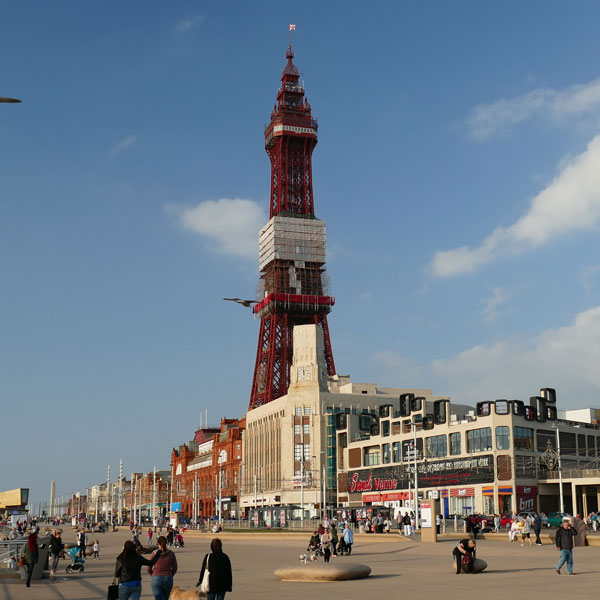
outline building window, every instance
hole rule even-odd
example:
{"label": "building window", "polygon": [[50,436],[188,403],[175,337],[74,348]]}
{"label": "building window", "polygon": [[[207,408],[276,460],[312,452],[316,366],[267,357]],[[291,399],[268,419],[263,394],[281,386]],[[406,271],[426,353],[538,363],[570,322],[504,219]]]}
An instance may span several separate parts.
{"label": "building window", "polygon": [[303,427],[303,431],[304,435],[309,435],[310,433],[310,424],[304,424]]}
{"label": "building window", "polygon": [[371,416],[367,414],[364,414],[360,416],[359,425],[359,429],[362,431],[370,431],[371,420]]}
{"label": "building window", "polygon": [[304,415],[310,415],[312,414],[312,410],[311,407],[307,406],[308,407],[304,407]]}
{"label": "building window", "polygon": [[396,463],[401,461],[401,446],[400,442],[395,442],[392,444],[393,454],[393,462]]}
{"label": "building window", "polygon": [[[310,444],[295,444],[294,449],[294,461],[302,461],[302,459],[306,460],[310,460]],[[303,456],[304,453],[304,457]]]}
{"label": "building window", "polygon": [[303,408],[301,407],[295,407],[295,415],[298,416],[302,416],[303,412]]}
{"label": "building window", "polygon": [[489,427],[467,431],[467,452],[469,453],[489,451],[492,450],[492,432],[490,427]]}
{"label": "building window", "polygon": [[299,424],[295,425],[294,426],[294,434],[296,435],[300,435],[302,432],[302,426]]}
{"label": "building window", "polygon": [[584,456],[586,455],[586,436],[583,434],[578,434],[577,436],[578,454]]}
{"label": "building window", "polygon": [[510,414],[510,407],[508,401],[504,400],[496,400],[495,403],[495,411],[497,415],[505,415]]}
{"label": "building window", "polygon": [[382,448],[383,454],[383,464],[387,464],[391,462],[391,448],[390,444],[383,444]]}
{"label": "building window", "polygon": [[455,433],[450,433],[450,454],[453,456],[460,455],[461,453],[461,432]]}
{"label": "building window", "polygon": [[534,451],[534,446],[533,429],[523,427],[515,426],[513,436],[514,434],[514,450],[529,451]]}
{"label": "building window", "polygon": [[496,448],[499,450],[508,450],[510,447],[510,431],[508,426],[496,426]]}
{"label": "building window", "polygon": [[386,437],[389,436],[390,432],[390,422],[386,420],[387,421],[382,421],[382,436]]}
{"label": "building window", "polygon": [[395,421],[397,422],[392,422],[391,431],[393,436],[394,435],[399,435],[401,432],[401,425],[399,421]]}
{"label": "building window", "polygon": [[381,456],[379,446],[374,448],[365,448],[364,453],[364,466],[375,466],[381,464]]}
{"label": "building window", "polygon": [[426,455],[429,457],[443,457],[447,456],[447,440],[446,435],[439,435],[425,438],[426,446]]}

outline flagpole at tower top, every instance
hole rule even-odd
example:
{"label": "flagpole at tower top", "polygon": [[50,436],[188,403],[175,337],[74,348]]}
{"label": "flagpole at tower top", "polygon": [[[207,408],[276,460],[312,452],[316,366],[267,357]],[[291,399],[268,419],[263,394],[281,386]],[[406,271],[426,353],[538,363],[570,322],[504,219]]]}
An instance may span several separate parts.
{"label": "flagpole at tower top", "polygon": [[288,44],[291,48],[291,31],[296,29],[296,25],[294,24],[289,24],[288,35]]}

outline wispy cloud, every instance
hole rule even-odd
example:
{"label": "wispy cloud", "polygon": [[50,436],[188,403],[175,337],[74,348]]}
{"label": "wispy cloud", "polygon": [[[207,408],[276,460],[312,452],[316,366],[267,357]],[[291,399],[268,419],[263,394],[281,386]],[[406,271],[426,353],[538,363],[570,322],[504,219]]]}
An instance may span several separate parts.
{"label": "wispy cloud", "polygon": [[505,290],[499,287],[495,287],[492,291],[491,297],[487,299],[486,304],[482,312],[485,324],[489,324],[496,320],[499,315],[499,307],[505,304],[512,296],[512,294]]}
{"label": "wispy cloud", "polygon": [[482,104],[475,107],[466,119],[466,125],[470,134],[474,139],[482,141],[493,135],[506,130],[528,119],[537,118],[557,122],[577,116],[586,115],[600,116],[600,78],[587,83],[575,85],[559,90],[545,88],[537,89],[518,97],[510,99],[502,99],[489,104]]}
{"label": "wispy cloud", "polygon": [[222,198],[215,201],[206,201],[194,206],[167,206],[168,211],[176,213],[181,224],[185,229],[202,235],[209,243],[211,248],[216,252],[256,261],[258,254],[258,242],[257,233],[267,220],[267,215],[264,209],[256,202],[247,199],[237,198]]}
{"label": "wispy cloud", "polygon": [[134,145],[137,139],[135,135],[130,135],[113,145],[110,149],[110,155],[115,156],[119,154],[124,150]]}
{"label": "wispy cloud", "polygon": [[542,387],[556,387],[562,406],[592,406],[597,404],[600,396],[600,344],[600,305],[576,315],[572,323],[563,327],[545,330],[537,336],[530,338],[513,337],[475,346],[450,357],[434,360],[430,363],[420,366],[407,359],[392,352],[382,352],[374,357],[380,370],[380,376],[401,387],[433,387],[435,394],[444,395],[449,394],[454,402],[473,404],[481,400],[499,398],[526,398]]}
{"label": "wispy cloud", "polygon": [[176,24],[174,28],[176,32],[180,34],[184,34],[189,32],[200,27],[205,20],[205,16],[199,14],[194,16],[180,21]]}
{"label": "wispy cloud", "polygon": [[579,230],[590,229],[596,226],[600,221],[600,135],[596,135],[581,154],[562,163],[554,180],[536,196],[532,199],[528,212],[512,225],[508,227],[497,227],[476,249],[466,246],[446,251],[439,251],[435,253],[430,265],[430,272],[437,277],[450,277],[473,272],[482,266],[500,257],[522,254],[529,249],[540,246],[559,236]]}

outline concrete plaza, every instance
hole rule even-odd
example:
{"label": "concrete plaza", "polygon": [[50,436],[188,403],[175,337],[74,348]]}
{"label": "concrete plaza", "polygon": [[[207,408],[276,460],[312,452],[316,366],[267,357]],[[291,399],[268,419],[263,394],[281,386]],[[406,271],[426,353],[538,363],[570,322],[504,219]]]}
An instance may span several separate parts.
{"label": "concrete plaza", "polygon": [[[280,582],[272,575],[275,568],[287,565],[298,565],[298,555],[304,552],[309,535],[292,534],[222,534],[224,551],[230,556],[233,567],[233,591],[227,598],[261,599],[285,596],[286,600],[330,600],[336,598],[394,597],[400,594],[410,594],[419,597],[465,598],[483,594],[489,599],[525,595],[529,598],[545,598],[569,595],[584,598],[597,598],[600,547],[575,548],[575,577],[567,576],[565,567],[559,577],[553,569],[559,555],[553,544],[531,547],[499,540],[478,540],[478,556],[488,562],[488,571],[478,575],[456,575],[453,566],[451,551],[457,540],[447,539],[436,544],[426,544],[394,534],[356,535],[352,557],[338,557],[331,560],[368,564],[373,571],[368,579],[347,582],[311,583]],[[32,582],[32,587],[27,589],[22,580],[0,578],[0,600],[82,600],[106,598],[107,586],[111,583],[115,560],[129,534],[128,530],[121,528],[119,532],[96,535],[101,543],[100,561],[87,560],[84,574],[66,575],[67,560],[61,561],[59,575],[55,583],[45,580]],[[185,548],[176,550],[179,567],[174,584],[184,588],[192,588],[197,581],[201,562],[213,536],[189,533],[185,537]],[[143,598],[153,598],[150,586],[150,576],[143,570]],[[68,542],[73,541],[75,535],[65,528],[63,538]]]}

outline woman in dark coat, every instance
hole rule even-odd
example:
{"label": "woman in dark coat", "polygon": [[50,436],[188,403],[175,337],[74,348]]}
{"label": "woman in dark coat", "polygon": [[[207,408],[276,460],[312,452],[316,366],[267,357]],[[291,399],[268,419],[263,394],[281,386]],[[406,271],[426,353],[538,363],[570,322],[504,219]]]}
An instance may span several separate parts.
{"label": "woman in dark coat", "polygon": [[38,529],[35,525],[32,529],[31,533],[28,537],[27,543],[24,547],[23,556],[26,567],[27,575],[26,582],[26,586],[30,588],[30,584],[34,568],[39,559],[38,538]]}
{"label": "woman in dark coat", "polygon": [[124,548],[121,554],[117,557],[114,574],[119,582],[119,600],[139,600],[142,591],[141,576],[141,569],[142,565],[153,567],[161,555],[161,549],[158,550],[151,560],[146,559],[136,552],[136,548],[133,542],[128,540],[124,544]]}
{"label": "woman in dark coat", "polygon": [[223,600],[227,591],[232,591],[232,571],[229,557],[222,551],[222,541],[218,538],[214,538],[211,543],[211,553],[205,555],[196,587],[200,585],[203,580],[207,565],[209,572],[209,589],[207,595],[207,600]]}

